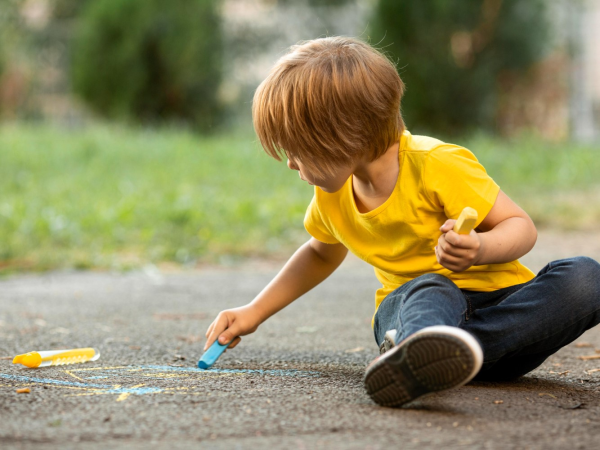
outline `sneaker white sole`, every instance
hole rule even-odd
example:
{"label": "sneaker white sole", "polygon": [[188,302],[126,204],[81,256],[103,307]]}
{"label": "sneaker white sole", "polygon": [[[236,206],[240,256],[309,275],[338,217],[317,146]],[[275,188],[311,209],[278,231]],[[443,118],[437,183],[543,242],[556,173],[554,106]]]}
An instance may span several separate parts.
{"label": "sneaker white sole", "polygon": [[400,406],[427,394],[458,387],[468,383],[480,370],[483,360],[483,353],[479,344],[469,333],[456,327],[442,326],[431,326],[423,329],[409,337],[373,361],[367,368],[365,376],[365,385],[367,392],[374,401],[383,406]]}

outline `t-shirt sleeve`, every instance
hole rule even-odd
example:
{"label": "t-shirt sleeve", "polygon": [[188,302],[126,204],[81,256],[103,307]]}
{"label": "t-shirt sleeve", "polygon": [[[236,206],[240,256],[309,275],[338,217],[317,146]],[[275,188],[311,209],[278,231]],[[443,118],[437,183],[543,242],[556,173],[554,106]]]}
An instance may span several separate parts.
{"label": "t-shirt sleeve", "polygon": [[307,209],[304,221],[304,226],[310,235],[319,241],[329,244],[337,244],[339,242],[331,233],[327,228],[323,220],[317,204],[316,194],[312,200]]}
{"label": "t-shirt sleeve", "polygon": [[431,151],[428,156],[423,171],[423,178],[426,195],[434,205],[444,210],[446,217],[456,220],[464,208],[468,206],[474,208],[478,213],[477,227],[484,220],[496,201],[500,188],[487,173],[485,169],[478,161],[471,151],[463,148],[446,146],[438,148]]}

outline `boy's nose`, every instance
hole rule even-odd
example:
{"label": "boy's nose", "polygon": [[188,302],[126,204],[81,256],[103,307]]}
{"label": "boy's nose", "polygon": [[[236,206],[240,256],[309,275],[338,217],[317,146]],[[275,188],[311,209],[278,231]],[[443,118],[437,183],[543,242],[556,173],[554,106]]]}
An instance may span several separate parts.
{"label": "boy's nose", "polygon": [[287,163],[288,168],[292,169],[293,170],[299,170],[299,167],[295,164],[289,159],[288,158]]}

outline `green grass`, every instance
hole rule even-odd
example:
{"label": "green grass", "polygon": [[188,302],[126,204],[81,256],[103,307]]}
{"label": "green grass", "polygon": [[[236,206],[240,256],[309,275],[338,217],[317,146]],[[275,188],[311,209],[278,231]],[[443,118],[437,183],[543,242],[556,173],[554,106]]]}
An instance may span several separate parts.
{"label": "green grass", "polygon": [[[260,149],[251,134],[243,133],[204,138],[184,131],[167,129],[150,130],[98,125],[79,130],[68,130],[36,125],[6,125],[0,128],[0,270],[67,268],[129,268],[149,263],[172,262],[191,265],[200,262],[225,262],[251,256],[263,257],[288,253],[307,237],[302,226],[304,211],[312,195],[311,187],[299,181],[296,173],[267,157]],[[600,149],[581,145],[550,144],[531,138],[503,142],[483,135],[457,142],[472,150],[503,189],[530,213],[538,225],[571,228],[590,228],[600,223]]]}
{"label": "green grass", "polygon": [[492,139],[488,136],[476,136],[461,144],[472,150],[490,174],[507,194],[529,213],[539,228],[549,227],[567,229],[593,230],[600,224],[600,144],[548,143],[532,136],[523,136],[517,139],[505,140]]}
{"label": "green grass", "polygon": [[43,269],[59,267],[128,267],[150,262],[172,261],[190,265],[199,260],[217,262],[241,256],[262,256],[285,250],[303,240],[302,217],[312,194],[310,186],[298,182],[297,175],[263,154],[250,134],[204,138],[186,132],[167,130],[142,130],[99,126],[79,131],[68,131],[45,127],[20,125],[0,127],[0,265]]}

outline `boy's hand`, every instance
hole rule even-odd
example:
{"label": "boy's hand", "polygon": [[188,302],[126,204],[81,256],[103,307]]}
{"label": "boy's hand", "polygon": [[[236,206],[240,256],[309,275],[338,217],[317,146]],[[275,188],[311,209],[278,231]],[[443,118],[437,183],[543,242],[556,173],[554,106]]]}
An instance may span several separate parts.
{"label": "boy's hand", "polygon": [[481,240],[478,234],[473,230],[467,235],[461,235],[452,231],[456,220],[448,219],[440,229],[443,233],[438,240],[438,244],[435,248],[435,252],[437,260],[441,265],[454,272],[461,272],[476,264],[478,260],[482,250]]}
{"label": "boy's hand", "polygon": [[205,352],[214,342],[218,338],[219,343],[224,344],[231,342],[228,348],[234,348],[241,340],[241,336],[253,333],[258,327],[262,321],[252,305],[247,305],[242,307],[221,311],[209,327],[206,333],[207,341],[204,347]]}

